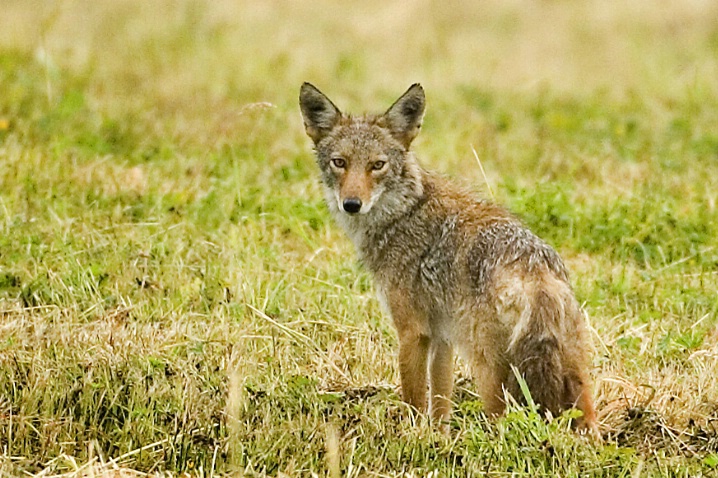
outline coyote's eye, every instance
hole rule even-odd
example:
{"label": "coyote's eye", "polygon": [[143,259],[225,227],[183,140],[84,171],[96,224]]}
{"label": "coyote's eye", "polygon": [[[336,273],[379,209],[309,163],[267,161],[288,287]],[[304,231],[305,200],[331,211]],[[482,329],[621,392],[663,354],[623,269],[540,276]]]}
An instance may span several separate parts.
{"label": "coyote's eye", "polygon": [[346,161],[342,158],[336,157],[338,158],[332,158],[331,161],[333,165],[337,168],[341,169],[345,167],[346,165]]}
{"label": "coyote's eye", "polygon": [[386,163],[385,161],[377,161],[373,163],[372,168],[373,170],[377,171],[383,169]]}

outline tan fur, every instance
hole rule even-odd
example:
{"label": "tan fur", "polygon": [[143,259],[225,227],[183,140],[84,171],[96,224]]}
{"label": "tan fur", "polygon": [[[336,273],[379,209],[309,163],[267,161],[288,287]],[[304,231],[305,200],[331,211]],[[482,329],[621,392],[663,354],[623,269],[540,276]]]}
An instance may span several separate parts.
{"label": "tan fur", "polygon": [[524,401],[512,367],[519,371],[540,409],[553,415],[575,406],[584,413],[576,425],[595,434],[597,428],[588,375],[590,347],[587,326],[568,281],[567,273],[558,255],[503,208],[482,199],[421,168],[409,148],[421,126],[425,100],[422,86],[414,85],[382,115],[346,116],[320,91],[305,82],[300,93],[300,104],[307,133],[313,139],[329,209],[354,243],[361,260],[372,271],[379,299],[391,315],[399,336],[399,366],[403,399],[420,411],[428,411],[444,430],[450,414],[453,383],[453,357],[455,348],[470,365],[489,416],[504,412],[506,392],[520,402]]}

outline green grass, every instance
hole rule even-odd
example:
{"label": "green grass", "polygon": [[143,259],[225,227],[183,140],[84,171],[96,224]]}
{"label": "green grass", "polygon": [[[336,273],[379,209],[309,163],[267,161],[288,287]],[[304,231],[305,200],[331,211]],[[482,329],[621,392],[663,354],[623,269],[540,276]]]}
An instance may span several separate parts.
{"label": "green grass", "polygon": [[[358,476],[709,476],[718,472],[718,217],[715,179],[718,175],[718,32],[715,6],[676,5],[658,11],[649,3],[546,2],[522,6],[502,2],[462,3],[452,10],[429,4],[283,4],[94,2],[92,8],[71,1],[38,5],[11,0],[0,17],[0,476],[136,474]],[[304,135],[296,101],[300,84],[312,80],[348,111],[382,110],[412,82],[422,81],[428,93],[428,113],[415,148],[424,165],[444,172],[507,205],[566,258],[577,295],[595,327],[594,377],[603,444],[591,443],[567,430],[568,416],[546,423],[530,410],[514,408],[502,420],[487,421],[470,379],[459,364],[450,438],[440,436],[398,398],[395,332],[374,298],[370,275],[356,262],[351,245],[331,220],[323,203],[309,140]],[[471,151],[474,147],[487,174],[488,188]]]}

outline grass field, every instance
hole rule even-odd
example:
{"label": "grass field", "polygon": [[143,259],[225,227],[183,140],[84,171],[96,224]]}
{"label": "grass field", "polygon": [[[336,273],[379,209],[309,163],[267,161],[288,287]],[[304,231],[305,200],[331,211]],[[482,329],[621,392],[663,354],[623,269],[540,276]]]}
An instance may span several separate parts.
{"label": "grass field", "polygon": [[[146,474],[280,476],[671,476],[718,476],[718,4],[710,1],[418,1],[396,2],[76,1],[4,0],[0,17],[0,476],[142,476]],[[356,262],[351,244],[330,219],[323,203],[310,144],[303,131],[296,98],[302,81],[311,81],[349,111],[383,110],[413,82],[420,81],[427,91],[428,111],[415,150],[426,167],[440,171],[507,205],[565,257],[577,295],[593,324],[596,353],[593,372],[603,443],[593,444],[567,430],[567,416],[547,424],[526,409],[513,409],[502,421],[487,421],[468,374],[457,364],[456,410],[448,439],[436,433],[419,417],[415,421],[397,393],[396,334],[374,298],[370,275]],[[487,172],[484,180],[471,148]]]}

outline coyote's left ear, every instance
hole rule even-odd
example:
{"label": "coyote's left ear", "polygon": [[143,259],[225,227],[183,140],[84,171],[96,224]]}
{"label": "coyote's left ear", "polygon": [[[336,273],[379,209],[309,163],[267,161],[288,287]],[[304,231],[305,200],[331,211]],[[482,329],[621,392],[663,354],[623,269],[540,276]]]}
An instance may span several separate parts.
{"label": "coyote's left ear", "polygon": [[408,149],[411,143],[418,133],[421,127],[425,106],[425,95],[421,84],[415,83],[384,113],[383,117],[393,136],[396,138]]}

